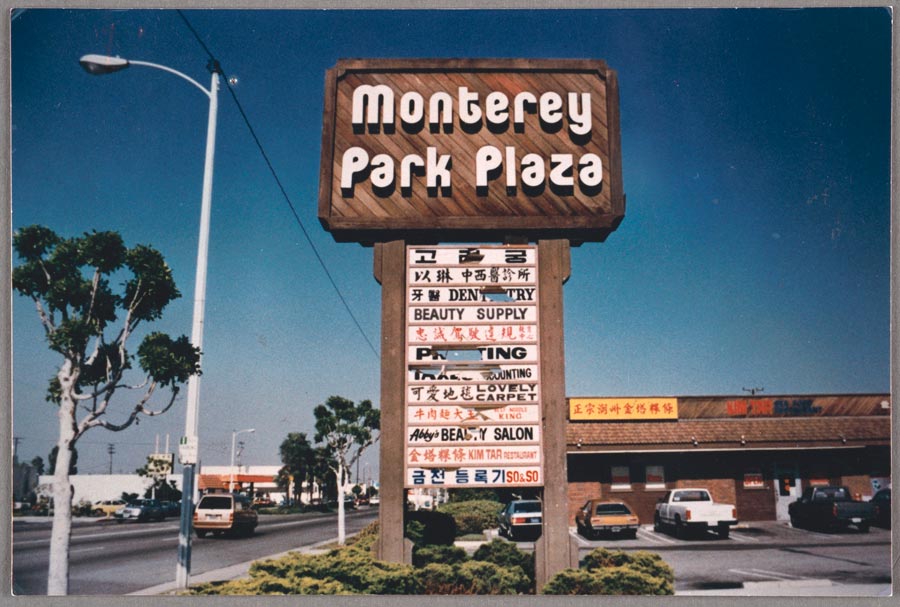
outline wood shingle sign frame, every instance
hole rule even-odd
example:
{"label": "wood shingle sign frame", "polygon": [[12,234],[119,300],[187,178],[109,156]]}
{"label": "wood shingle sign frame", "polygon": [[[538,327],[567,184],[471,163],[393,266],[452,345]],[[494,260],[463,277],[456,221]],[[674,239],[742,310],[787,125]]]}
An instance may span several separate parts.
{"label": "wood shingle sign frame", "polygon": [[338,241],[379,242],[395,239],[489,241],[507,235],[602,242],[624,217],[617,73],[598,60],[457,59],[340,60],[326,75],[318,219]]}

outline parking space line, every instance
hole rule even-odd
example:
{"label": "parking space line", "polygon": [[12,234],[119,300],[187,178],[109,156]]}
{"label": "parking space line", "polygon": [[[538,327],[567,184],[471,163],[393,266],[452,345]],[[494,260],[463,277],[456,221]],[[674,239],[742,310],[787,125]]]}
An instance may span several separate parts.
{"label": "parking space line", "polygon": [[754,568],[748,569],[736,569],[729,569],[730,572],[742,575],[765,578],[767,579],[787,581],[792,580],[799,580],[808,579],[801,576],[798,576]]}
{"label": "parking space line", "polygon": [[731,532],[729,535],[730,538],[738,542],[760,543],[761,539],[755,537],[744,535],[738,532]]}
{"label": "parking space line", "polygon": [[639,537],[655,543],[668,544],[674,544],[678,543],[675,539],[669,538],[649,529],[640,528],[638,532]]}

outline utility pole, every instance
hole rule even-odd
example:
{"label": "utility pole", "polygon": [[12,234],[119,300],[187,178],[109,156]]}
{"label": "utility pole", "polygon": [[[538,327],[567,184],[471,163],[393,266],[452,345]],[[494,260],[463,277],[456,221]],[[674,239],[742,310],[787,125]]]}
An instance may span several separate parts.
{"label": "utility pole", "polygon": [[112,475],[113,471],[113,455],[115,452],[115,444],[109,442],[108,446],[107,451],[109,455],[109,474]]}

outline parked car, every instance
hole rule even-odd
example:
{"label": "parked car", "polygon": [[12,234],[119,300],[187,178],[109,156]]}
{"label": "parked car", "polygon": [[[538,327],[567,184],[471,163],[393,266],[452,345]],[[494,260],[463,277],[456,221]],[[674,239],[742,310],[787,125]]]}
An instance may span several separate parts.
{"label": "parked car", "polygon": [[874,506],[874,524],[881,527],[891,528],[891,487],[877,491],[870,501]]}
{"label": "parked car", "polygon": [[875,516],[875,504],[855,500],[847,487],[837,486],[820,486],[806,488],[800,498],[789,505],[789,515],[792,526],[796,528],[812,528],[829,530],[846,528],[852,525],[862,532],[868,532]]}
{"label": "parked car", "polygon": [[165,513],[160,502],[154,499],[140,499],[127,504],[115,512],[115,520],[120,523],[129,520],[133,520],[139,522],[145,522],[151,520],[162,521],[165,517]]}
{"label": "parked car", "polygon": [[113,499],[111,500],[102,500],[94,502],[92,506],[92,513],[96,516],[112,517],[117,511],[126,505],[125,500],[119,499]]}
{"label": "parked car", "polygon": [[656,505],[654,516],[654,530],[659,531],[666,527],[672,528],[676,537],[683,537],[690,531],[702,531],[715,530],[721,539],[729,538],[730,527],[737,524],[736,508],[730,504],[715,503],[706,488],[684,488],[669,491]]}
{"label": "parked car", "polygon": [[575,519],[578,533],[588,538],[594,538],[604,533],[613,534],[621,534],[635,538],[640,525],[638,516],[636,516],[629,506],[623,502],[597,499],[587,501],[577,513]]}
{"label": "parked car", "polygon": [[369,502],[370,506],[373,505],[380,505],[380,498],[378,495],[374,495],[369,498]]}
{"label": "parked car", "polygon": [[258,514],[252,507],[252,501],[244,495],[233,493],[205,494],[197,504],[193,517],[193,525],[197,536],[202,539],[210,532],[219,535],[226,533],[234,535],[251,535],[254,531],[258,524]]}
{"label": "parked car", "polygon": [[542,530],[542,503],[537,500],[514,500],[504,507],[498,516],[499,533],[512,540],[523,537],[538,537]]}
{"label": "parked car", "polygon": [[166,517],[173,517],[175,518],[180,517],[181,507],[181,501],[165,501],[165,500],[161,502]]}
{"label": "parked car", "polygon": [[252,502],[253,507],[258,510],[261,508],[268,508],[275,507],[275,503],[272,499],[266,496],[255,498]]}
{"label": "parked car", "polygon": [[358,506],[363,505],[369,505],[370,503],[370,498],[364,494],[361,494],[357,497],[356,502]]}

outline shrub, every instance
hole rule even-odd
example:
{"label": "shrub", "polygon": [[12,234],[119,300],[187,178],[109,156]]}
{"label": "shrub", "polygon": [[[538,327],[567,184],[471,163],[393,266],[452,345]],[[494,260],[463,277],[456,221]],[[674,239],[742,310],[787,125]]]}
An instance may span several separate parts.
{"label": "shrub", "polygon": [[489,562],[472,560],[464,563],[459,566],[460,573],[472,578],[471,594],[487,595],[516,594],[528,590],[531,586],[531,582],[520,567],[503,567]]}
{"label": "shrub", "polygon": [[405,518],[405,536],[412,540],[416,546],[433,545],[452,545],[457,534],[457,525],[452,515],[442,512],[421,510],[406,512]]}
{"label": "shrub", "polygon": [[517,594],[517,588],[522,585],[526,575],[519,568],[507,569],[488,562],[469,561],[464,563],[451,565],[447,564],[431,563],[415,571],[420,582],[423,594],[457,595],[462,594]]}
{"label": "shrub", "polygon": [[533,593],[535,570],[534,554],[522,552],[514,543],[496,539],[489,543],[482,544],[474,553],[472,557],[472,561],[483,561],[493,563],[501,567],[508,568],[520,567],[526,577],[526,584],[518,589],[521,593]]}
{"label": "shrub", "polygon": [[468,558],[465,550],[456,546],[438,545],[416,546],[413,552],[413,566],[419,568],[423,567],[430,563],[438,563],[451,565],[465,562]]}
{"label": "shrub", "polygon": [[671,567],[657,554],[644,551],[639,551],[627,553],[622,551],[610,551],[604,548],[599,548],[594,550],[585,557],[581,564],[584,569],[592,570],[613,567],[629,567],[640,570],[651,576],[660,578],[670,583],[674,583],[674,573]]}
{"label": "shrub", "polygon": [[568,595],[583,594],[624,595],[672,595],[674,591],[674,572],[658,555],[646,552],[627,553],[619,551],[613,552],[601,548],[593,551],[583,560],[581,569],[567,569],[554,576],[542,589],[544,594]]}
{"label": "shrub", "polygon": [[445,504],[439,507],[439,512],[451,515],[456,523],[456,536],[476,533],[480,534],[486,529],[497,527],[497,517],[503,506],[501,503],[489,500],[474,500],[463,502],[456,502]]}

